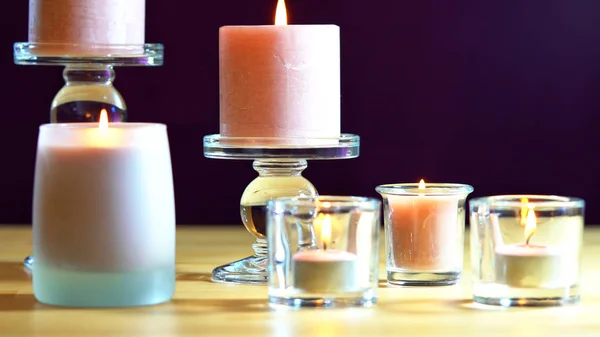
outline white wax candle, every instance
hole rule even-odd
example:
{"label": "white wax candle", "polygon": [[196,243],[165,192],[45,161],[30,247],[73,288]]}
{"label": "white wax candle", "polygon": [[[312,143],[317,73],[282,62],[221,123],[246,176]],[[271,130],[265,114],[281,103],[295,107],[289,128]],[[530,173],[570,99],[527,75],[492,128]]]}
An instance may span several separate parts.
{"label": "white wax candle", "polygon": [[566,254],[558,248],[544,245],[509,244],[497,247],[495,251],[495,260],[496,282],[514,287],[527,288],[531,287],[538,288],[553,288],[570,286],[577,276],[572,273]]}
{"label": "white wax candle", "polygon": [[[145,27],[145,0],[29,0],[29,42],[42,43],[62,44],[64,45],[44,46],[36,49],[36,53],[44,54],[71,55],[93,55],[120,52],[128,52],[120,49],[115,45],[140,45],[144,43]],[[133,49],[129,52],[138,52],[142,49]],[[116,49],[112,49],[107,45],[113,45]]]}
{"label": "white wax candle", "polygon": [[135,271],[174,266],[175,238],[175,221],[173,187],[167,133],[164,125],[139,123],[117,123],[106,129],[100,129],[97,124],[84,123],[80,124],[49,124],[41,127],[38,143],[33,211],[34,253],[37,265],[72,270],[102,272]]}
{"label": "white wax candle", "polygon": [[339,27],[334,25],[271,25],[267,26],[229,26],[221,27],[219,33],[220,85],[220,133],[222,137],[275,137],[312,138],[338,138],[340,134],[340,54]]}
{"label": "white wax candle", "polygon": [[320,293],[331,293],[358,290],[357,273],[357,256],[348,252],[336,250],[308,250],[294,254],[292,258],[293,287],[309,292]]}

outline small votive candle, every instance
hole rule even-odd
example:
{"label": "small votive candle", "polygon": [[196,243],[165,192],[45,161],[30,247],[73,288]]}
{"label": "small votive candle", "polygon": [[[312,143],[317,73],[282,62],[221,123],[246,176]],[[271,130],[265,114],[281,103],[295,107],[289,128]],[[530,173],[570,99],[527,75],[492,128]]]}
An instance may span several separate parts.
{"label": "small votive candle", "polygon": [[267,232],[269,252],[269,299],[272,304],[296,307],[307,306],[368,306],[375,303],[378,278],[378,238],[380,202],[375,199],[355,197],[318,196],[320,197],[309,197],[275,198],[268,203],[268,221]]}
{"label": "small votive candle", "polygon": [[33,269],[33,288],[36,299],[47,304],[78,307],[115,307],[147,305],[168,301],[173,295],[175,280],[175,214],[170,155],[166,127],[161,124],[139,123],[115,123],[108,126],[104,110],[99,124],[91,123],[47,124],[40,127],[37,151],[33,209],[33,250],[35,258]]}
{"label": "small votive candle", "polygon": [[460,184],[426,184],[422,179],[419,184],[412,183],[379,185],[375,190],[382,195],[384,202],[384,216],[386,240],[386,253],[387,279],[390,284],[422,286],[429,285],[454,285],[460,278],[462,272],[465,218],[465,199],[473,190],[472,186]]}
{"label": "small votive candle", "polygon": [[509,195],[473,199],[470,203],[471,223],[471,260],[473,275],[473,301],[480,303],[507,306],[525,306],[556,305],[575,303],[579,300],[579,262],[583,228],[584,201],[580,199],[555,196],[517,195]]}

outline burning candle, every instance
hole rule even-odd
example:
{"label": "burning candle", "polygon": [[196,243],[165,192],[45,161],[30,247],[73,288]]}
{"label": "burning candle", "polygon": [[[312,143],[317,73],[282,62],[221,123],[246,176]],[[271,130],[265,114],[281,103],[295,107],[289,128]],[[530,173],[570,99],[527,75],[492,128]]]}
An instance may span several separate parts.
{"label": "burning candle", "polygon": [[535,213],[529,206],[526,210],[521,212],[521,218],[525,224],[524,233],[525,239],[525,243],[500,245],[495,250],[495,265],[496,279],[497,283],[505,284],[513,287],[528,288],[556,288],[568,286],[574,281],[576,275],[572,275],[568,272],[569,268],[569,255],[564,253],[561,249],[548,245],[539,245],[531,242],[532,238],[536,231],[537,225],[537,221]]}
{"label": "burning candle", "polygon": [[[107,45],[112,45],[121,54],[129,51],[121,49],[125,45],[140,45],[144,44],[145,26],[145,0],[63,0],[59,1],[51,0],[29,0],[29,42],[38,43],[51,43],[53,46],[42,46],[36,47],[36,53],[44,53],[60,55],[93,55],[111,53],[111,48]],[[130,52],[138,52],[142,49],[132,50]]]}
{"label": "burning candle", "polygon": [[391,241],[393,246],[392,253],[395,266],[412,270],[426,271],[447,270],[456,267],[458,260],[457,242],[459,233],[457,229],[458,205],[459,195],[436,195],[435,190],[426,186],[424,180],[421,180],[417,190],[413,191],[415,195],[389,196],[390,226]]}
{"label": "burning candle", "polygon": [[37,152],[33,210],[33,227],[35,266],[33,270],[34,295],[42,302],[57,305],[80,306],[116,306],[145,305],[167,301],[174,291],[175,219],[172,177],[167,133],[164,125],[144,123],[117,123],[109,127],[105,110],[99,123],[48,124],[41,126]]}
{"label": "burning candle", "polygon": [[285,5],[283,0],[279,0],[276,13],[275,25],[259,26],[224,26],[219,30],[220,89],[220,137],[264,137],[297,138],[293,142],[304,143],[308,138],[337,139],[340,135],[340,68],[339,27],[334,25],[287,25]]}
{"label": "burning candle", "polygon": [[327,249],[332,241],[331,236],[331,228],[332,224],[330,215],[321,213],[315,220],[315,230],[320,229],[322,246],[322,249],[301,251],[293,255],[292,260],[293,285],[295,288],[314,293],[331,293],[347,291],[351,291],[358,288],[357,269],[357,256],[351,253],[334,249]]}

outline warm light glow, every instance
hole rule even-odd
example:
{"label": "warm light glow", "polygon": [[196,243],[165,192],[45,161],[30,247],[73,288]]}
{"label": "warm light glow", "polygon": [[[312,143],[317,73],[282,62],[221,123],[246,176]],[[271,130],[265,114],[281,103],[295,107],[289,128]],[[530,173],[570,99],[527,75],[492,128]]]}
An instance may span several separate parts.
{"label": "warm light glow", "polygon": [[537,222],[535,213],[533,209],[532,208],[528,208],[527,213],[526,223],[524,232],[526,239],[526,244],[528,245],[530,240],[532,236],[536,231],[537,226],[536,223]]}
{"label": "warm light glow", "polygon": [[324,251],[327,247],[327,246],[331,241],[331,218],[329,214],[325,214],[322,220],[321,227],[321,238],[323,245]]}
{"label": "warm light glow", "polygon": [[99,123],[99,129],[105,130],[103,129],[108,129],[109,126],[107,112],[105,109],[102,109],[100,114]]}
{"label": "warm light glow", "polygon": [[419,189],[424,189],[426,188],[425,183],[423,179],[421,179],[418,186]]}
{"label": "warm light glow", "polygon": [[528,209],[529,209],[529,204],[528,206],[529,201],[528,198],[522,198],[521,201],[522,206],[521,207],[521,213],[520,222],[523,227],[526,225]]}
{"label": "warm light glow", "polygon": [[278,0],[277,6],[276,9],[275,21],[275,25],[287,25],[287,13],[285,4],[284,0]]}

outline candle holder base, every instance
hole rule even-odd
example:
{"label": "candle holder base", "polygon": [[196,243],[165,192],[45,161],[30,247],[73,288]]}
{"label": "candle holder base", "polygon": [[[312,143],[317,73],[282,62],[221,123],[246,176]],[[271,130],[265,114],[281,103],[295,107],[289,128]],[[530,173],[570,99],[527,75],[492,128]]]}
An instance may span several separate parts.
{"label": "candle holder base", "polygon": [[355,295],[358,297],[347,297],[349,298],[339,297],[334,298],[328,297],[296,298],[286,298],[275,296],[269,296],[270,306],[274,308],[286,308],[290,309],[306,307],[335,308],[354,307],[370,307],[376,304],[377,300],[376,296],[371,291],[366,293],[362,293]]}
{"label": "candle holder base", "polygon": [[221,159],[247,159],[254,160],[253,167],[259,174],[245,189],[240,202],[240,213],[242,221],[247,230],[256,238],[253,248],[255,253],[253,256],[218,267],[213,270],[212,277],[214,282],[246,284],[266,284],[268,280],[267,269],[268,265],[266,235],[267,212],[266,205],[269,200],[276,197],[293,196],[317,196],[317,190],[301,173],[307,166],[307,160],[351,159],[359,156],[359,136],[343,133],[338,139],[306,139],[254,137],[250,138],[223,138],[218,135],[209,135],[204,137],[204,154],[206,158]]}
{"label": "candle holder base", "polygon": [[508,307],[554,306],[559,306],[577,304],[580,300],[580,298],[578,286],[554,288],[515,288],[500,284],[491,283],[475,285],[474,288],[473,302],[481,304]]}
{"label": "candle holder base", "polygon": [[399,286],[447,286],[457,284],[460,280],[461,272],[419,272],[397,271],[393,271],[387,270],[387,280],[390,285]]}
{"label": "candle holder base", "polygon": [[266,257],[249,256],[249,257],[215,268],[212,273],[212,280],[216,282],[227,283],[258,284],[265,284],[268,280],[268,274],[267,269],[268,261]]}
{"label": "candle holder base", "polygon": [[[106,110],[109,122],[127,122],[127,109],[124,99],[112,84],[115,77],[114,67],[149,66],[161,66],[163,62],[164,48],[162,44],[118,45],[93,45],[79,44],[18,42],[13,45],[14,64],[24,65],[64,66],[63,77],[65,81],[65,85],[56,95],[50,106],[50,122],[55,123],[88,122],[98,122],[101,110]],[[27,256],[24,261],[24,267],[30,271],[34,264],[34,256]]]}

